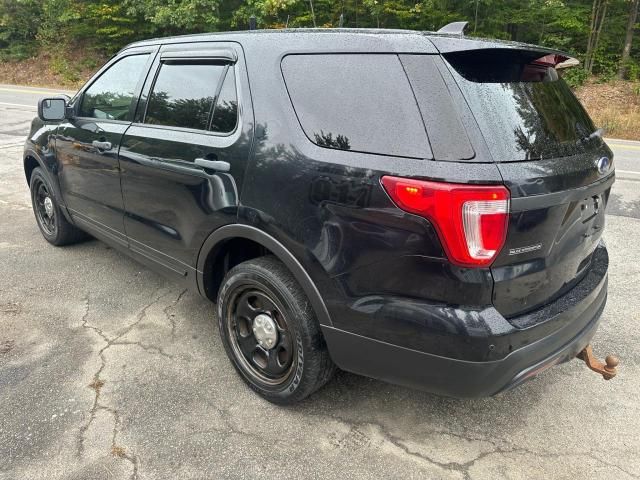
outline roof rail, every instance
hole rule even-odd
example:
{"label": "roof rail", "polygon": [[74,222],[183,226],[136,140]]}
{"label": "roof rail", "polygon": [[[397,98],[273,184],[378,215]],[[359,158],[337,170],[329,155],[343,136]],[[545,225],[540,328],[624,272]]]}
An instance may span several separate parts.
{"label": "roof rail", "polygon": [[463,36],[466,28],[469,22],[465,21],[461,21],[457,22],[453,22],[446,25],[439,29],[436,33],[450,34]]}

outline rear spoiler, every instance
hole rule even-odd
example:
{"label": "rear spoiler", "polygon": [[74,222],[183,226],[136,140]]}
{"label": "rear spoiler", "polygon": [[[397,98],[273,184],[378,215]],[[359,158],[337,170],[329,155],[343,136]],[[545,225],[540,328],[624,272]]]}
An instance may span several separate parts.
{"label": "rear spoiler", "polygon": [[579,66],[581,62],[577,59],[572,57],[570,57],[565,60],[555,65],[555,70],[569,68]]}
{"label": "rear spoiler", "polygon": [[464,32],[469,22],[462,21],[447,24],[436,32],[424,32],[441,54],[446,54],[462,52],[495,50],[516,52],[517,51],[527,52],[533,63],[543,66],[554,67],[558,69],[573,67],[579,65],[579,61],[568,53],[539,46],[516,42],[493,39],[486,39],[475,37],[465,37]]}

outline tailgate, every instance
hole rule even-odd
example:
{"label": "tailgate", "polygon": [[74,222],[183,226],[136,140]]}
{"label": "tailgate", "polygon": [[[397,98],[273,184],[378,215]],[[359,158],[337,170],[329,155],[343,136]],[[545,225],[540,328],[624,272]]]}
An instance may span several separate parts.
{"label": "tailgate", "polygon": [[584,109],[554,67],[564,56],[557,54],[542,55],[539,50],[513,47],[443,52],[443,57],[471,110],[494,162],[510,192],[511,201],[506,242],[491,266],[494,281],[493,302],[498,311],[508,318],[533,310],[556,299],[577,284],[589,270],[592,255],[600,240],[605,222],[605,211],[614,177],[612,154]]}
{"label": "tailgate", "polygon": [[614,178],[613,168],[603,176],[598,170],[598,164],[601,158],[611,158],[607,147],[603,147],[601,151],[567,158],[533,162],[503,163],[499,167],[507,186],[512,193],[512,198],[507,237],[505,245],[491,268],[494,279],[493,304],[504,316],[510,317],[530,311],[559,297],[579,282],[588,271],[591,264],[591,257],[601,238],[605,223],[605,212]]}

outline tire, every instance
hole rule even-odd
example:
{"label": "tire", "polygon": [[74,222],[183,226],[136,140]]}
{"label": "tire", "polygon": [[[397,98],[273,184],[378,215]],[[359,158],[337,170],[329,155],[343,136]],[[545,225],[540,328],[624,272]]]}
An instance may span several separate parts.
{"label": "tire", "polygon": [[87,238],[87,234],[82,231],[67,221],[62,212],[48,180],[39,166],[33,170],[30,179],[30,185],[32,205],[38,226],[44,238],[50,243],[57,246],[61,246],[76,243]]}
{"label": "tire", "polygon": [[217,309],[220,334],[227,354],[242,378],[252,389],[269,401],[278,404],[292,404],[300,401],[317,390],[330,380],[336,369],[330,357],[316,317],[304,292],[286,266],[273,256],[264,256],[244,262],[231,269],[226,275],[218,295]]}

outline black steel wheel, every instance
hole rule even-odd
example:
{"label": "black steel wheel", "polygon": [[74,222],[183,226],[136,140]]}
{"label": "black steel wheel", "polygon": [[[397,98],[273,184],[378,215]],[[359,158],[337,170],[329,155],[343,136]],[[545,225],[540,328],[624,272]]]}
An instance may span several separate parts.
{"label": "black steel wheel", "polygon": [[335,371],[335,367],[331,361],[317,320],[303,291],[287,268],[272,255],[243,262],[232,269],[226,275],[218,296],[218,319],[221,336],[226,352],[237,370],[249,386],[270,401],[282,404],[294,403],[308,396],[327,382]]}
{"label": "black steel wheel", "polygon": [[254,281],[248,281],[246,285],[237,289],[231,300],[232,308],[226,318],[226,326],[235,356],[241,361],[248,374],[256,380],[268,385],[278,385],[286,381],[294,370],[295,348],[282,306],[278,305],[270,292],[265,292],[263,286]]}
{"label": "black steel wheel", "polygon": [[55,236],[57,228],[56,223],[56,213],[53,204],[53,198],[46,183],[40,178],[36,178],[32,188],[35,188],[34,197],[34,207],[37,220],[40,227],[46,235]]}
{"label": "black steel wheel", "polygon": [[69,222],[62,213],[48,179],[40,167],[36,167],[33,171],[30,178],[30,185],[32,205],[38,226],[44,238],[51,244],[58,246],[74,243],[87,238],[87,235]]}

